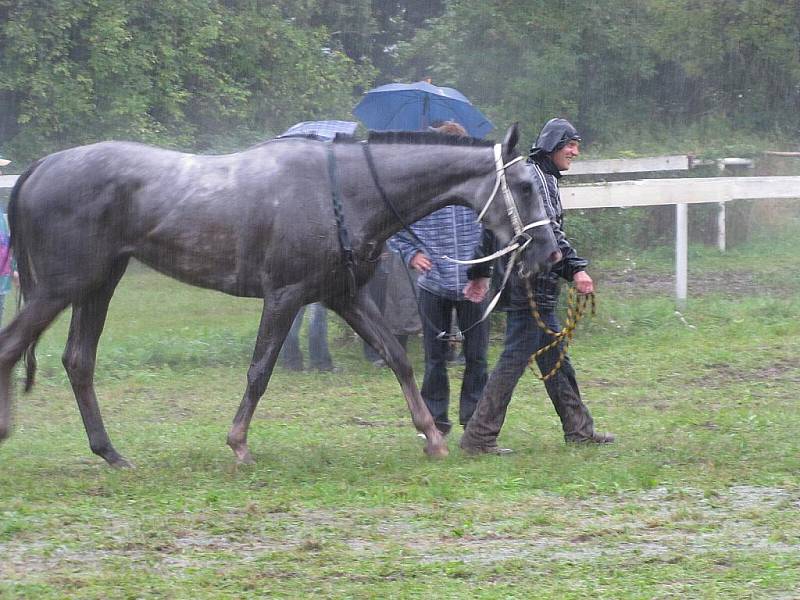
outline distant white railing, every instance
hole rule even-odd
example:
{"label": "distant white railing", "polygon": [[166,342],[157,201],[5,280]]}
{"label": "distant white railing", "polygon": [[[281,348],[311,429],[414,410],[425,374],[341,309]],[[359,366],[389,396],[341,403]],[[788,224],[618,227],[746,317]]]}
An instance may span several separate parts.
{"label": "distant white railing", "polygon": [[673,155],[669,156],[649,157],[630,159],[579,160],[573,163],[567,175],[610,174],[644,172],[679,171],[689,170],[692,165],[691,157],[687,155]]}
{"label": "distant white railing", "polygon": [[0,188],[9,188],[13,187],[13,186],[16,181],[18,177],[17,175],[0,175]]}
{"label": "distant white railing", "polygon": [[750,177],[679,178],[675,179],[644,179],[561,186],[561,195],[564,208],[575,209],[681,204],[724,202],[741,199],[800,198],[800,176],[755,176]]}
{"label": "distant white railing", "polygon": [[[733,200],[744,199],[800,199],[800,176],[778,176],[772,177],[748,176],[743,177],[686,178],[666,179],[645,179],[570,185],[561,187],[562,203],[565,209],[585,209],[609,207],[625,207],[675,204],[676,208],[676,284],[675,293],[678,307],[685,306],[688,293],[688,204],[697,203],[718,203],[718,245],[721,251],[725,251],[725,203]],[[669,156],[644,159],[586,161],[574,163],[568,175],[624,173],[650,171],[687,170],[692,166],[689,157]],[[715,162],[722,167],[737,166],[752,166],[752,161],[744,159],[724,159]]]}

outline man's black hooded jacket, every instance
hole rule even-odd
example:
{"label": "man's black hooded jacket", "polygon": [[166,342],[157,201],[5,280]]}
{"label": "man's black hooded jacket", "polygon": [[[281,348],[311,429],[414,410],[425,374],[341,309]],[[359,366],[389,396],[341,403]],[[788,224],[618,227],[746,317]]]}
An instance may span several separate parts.
{"label": "man's black hooded jacket", "polygon": [[[560,290],[560,279],[572,281],[575,273],[586,269],[589,261],[578,256],[563,233],[563,213],[558,183],[561,175],[550,157],[551,153],[558,150],[571,140],[580,140],[576,130],[569,122],[563,119],[552,119],[543,128],[536,142],[532,147],[527,165],[530,169],[534,187],[542,201],[563,258],[550,271],[536,274],[533,280],[534,296],[540,311],[555,310]],[[514,268],[497,307],[503,310],[525,310],[529,308],[526,286]],[[493,286],[496,290],[502,282],[508,255],[489,263],[482,263],[472,266],[468,271],[468,278],[473,279],[492,276]],[[488,229],[484,228],[482,243],[476,251],[475,257],[480,258],[491,254],[499,249],[495,237]]]}

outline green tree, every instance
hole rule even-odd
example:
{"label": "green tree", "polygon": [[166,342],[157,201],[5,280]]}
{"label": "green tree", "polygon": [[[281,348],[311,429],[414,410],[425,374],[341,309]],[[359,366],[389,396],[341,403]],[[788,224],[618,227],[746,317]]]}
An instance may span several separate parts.
{"label": "green tree", "polygon": [[436,82],[457,87],[501,125],[519,119],[529,139],[548,116],[561,115],[573,119],[590,141],[608,144],[674,135],[676,131],[707,133],[716,126],[721,137],[730,132],[771,133],[797,129],[800,104],[800,7],[782,0],[750,0],[697,2],[656,0],[574,0],[566,3],[540,0],[452,0],[444,12],[399,49],[409,79],[431,74]]}
{"label": "green tree", "polygon": [[0,124],[4,152],[12,152],[22,160],[62,147],[108,138],[125,138],[199,150],[225,150],[271,136],[297,120],[346,117],[351,109],[354,89],[367,85],[373,73],[369,64],[359,65],[333,46],[325,27],[298,27],[274,6],[250,1],[173,0],[166,4],[139,0],[0,0],[0,15],[6,18],[0,26],[0,96],[6,108]]}

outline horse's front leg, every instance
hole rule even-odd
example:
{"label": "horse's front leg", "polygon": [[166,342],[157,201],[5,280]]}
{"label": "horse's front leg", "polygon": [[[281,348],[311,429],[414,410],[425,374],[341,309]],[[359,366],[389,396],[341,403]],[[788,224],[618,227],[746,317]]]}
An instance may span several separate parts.
{"label": "horse's front leg", "polygon": [[247,374],[247,386],[242,400],[235,416],[227,438],[227,443],[234,452],[239,463],[254,463],[247,444],[247,434],[252,417],[259,401],[265,391],[282,345],[287,335],[295,316],[301,305],[299,290],[285,288],[265,296],[260,324],[252,361]]}
{"label": "horse's front leg", "polygon": [[366,292],[365,288],[362,288],[352,302],[344,303],[340,306],[332,306],[364,340],[374,348],[394,372],[400,384],[412,416],[412,421],[418,431],[425,434],[427,442],[425,451],[429,456],[436,457],[447,456],[448,450],[444,437],[436,427],[433,419],[421,396],[413,376],[413,371],[405,351],[385,323],[378,309]]}

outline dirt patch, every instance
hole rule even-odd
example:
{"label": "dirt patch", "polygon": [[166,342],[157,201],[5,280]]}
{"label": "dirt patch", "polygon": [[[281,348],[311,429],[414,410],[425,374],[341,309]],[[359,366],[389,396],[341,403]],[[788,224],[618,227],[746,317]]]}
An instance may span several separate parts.
{"label": "dirt patch", "polygon": [[[690,274],[688,283],[689,293],[694,296],[701,296],[711,294],[723,294],[730,297],[771,296],[786,297],[792,293],[777,281],[764,282],[759,274],[751,272],[727,272],[706,272],[694,275]],[[673,295],[675,288],[675,274],[657,275],[632,269],[625,269],[616,271],[596,271],[597,287],[601,290],[605,287],[612,288],[623,297],[632,297],[656,295]]]}
{"label": "dirt patch", "polygon": [[704,365],[706,373],[692,379],[691,383],[706,388],[718,389],[729,386],[733,383],[776,382],[785,382],[800,383],[800,358],[776,359],[768,366],[758,369],[752,367],[745,369],[726,363],[713,363]]}
{"label": "dirt patch", "polygon": [[711,553],[751,551],[782,555],[800,555],[800,540],[790,532],[772,531],[769,522],[789,522],[800,506],[800,491],[762,486],[736,486],[711,494],[695,489],[658,488],[644,492],[576,499],[546,494],[487,512],[476,502],[455,503],[447,508],[447,515],[484,515],[466,525],[456,526],[431,518],[431,507],[416,506],[353,511],[312,510],[259,514],[234,512],[213,521],[218,532],[210,532],[200,523],[187,522],[170,534],[148,543],[136,530],[119,523],[106,535],[117,542],[97,547],[81,541],[78,531],[72,543],[54,548],[30,532],[22,539],[0,542],[0,581],[21,581],[31,577],[46,577],[56,572],[97,572],[105,562],[122,560],[152,569],[184,570],[219,566],[275,553],[313,553],[327,549],[379,556],[398,546],[424,563],[452,562],[491,564],[513,559],[546,564],[561,561],[584,562],[608,556],[617,561],[672,563]]}

